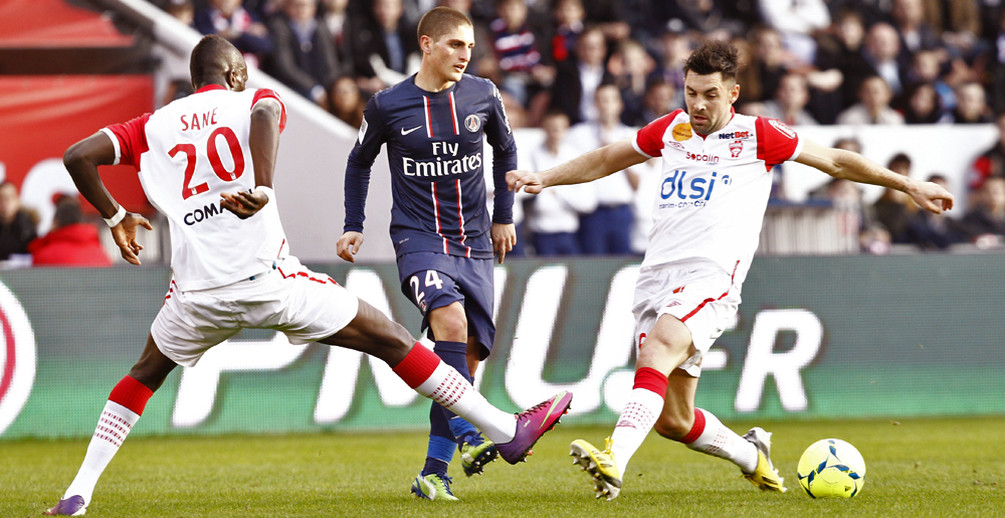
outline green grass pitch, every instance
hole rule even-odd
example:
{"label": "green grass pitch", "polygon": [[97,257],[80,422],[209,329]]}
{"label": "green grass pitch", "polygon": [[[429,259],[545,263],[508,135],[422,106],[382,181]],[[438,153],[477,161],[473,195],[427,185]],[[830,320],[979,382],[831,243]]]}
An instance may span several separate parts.
{"label": "green grass pitch", "polygon": [[[624,517],[671,516],[720,517],[745,516],[791,517],[844,516],[1005,516],[1005,417],[842,421],[786,421],[757,423],[774,433],[773,459],[790,488],[786,494],[762,493],[744,480],[734,466],[650,434],[627,470],[621,496],[613,501],[594,500],[589,477],[572,464],[567,445],[577,437],[601,444],[612,428],[560,425],[540,441],[528,463],[513,467],[498,459],[480,476],[464,478],[456,458],[451,468],[455,492],[463,501],[454,503],[420,501],[408,495],[408,486],[421,466],[426,441],[423,432],[333,433],[312,435],[130,438],[103,475],[87,515],[94,517],[189,517],[214,516],[268,517],[363,516],[373,517],[442,516]],[[87,445],[85,441],[0,440],[0,517],[38,516],[43,509],[54,504],[74,475]],[[812,500],[799,489],[794,470],[802,450],[812,442],[825,437],[840,437],[856,445],[868,463],[864,490],[852,500]],[[726,423],[741,434],[755,423]]]}

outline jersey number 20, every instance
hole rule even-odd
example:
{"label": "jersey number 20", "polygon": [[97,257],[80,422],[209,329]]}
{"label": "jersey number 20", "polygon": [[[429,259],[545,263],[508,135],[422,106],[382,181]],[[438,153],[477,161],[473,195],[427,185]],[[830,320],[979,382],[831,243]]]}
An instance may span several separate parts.
{"label": "jersey number 20", "polygon": [[[224,181],[234,181],[241,177],[245,168],[244,154],[239,141],[233,130],[228,127],[220,127],[212,132],[207,141],[207,154],[212,168],[217,177]],[[195,170],[197,157],[195,144],[190,143],[182,143],[175,146],[167,153],[173,158],[179,153],[184,153],[186,157],[186,166],[182,191],[182,198],[187,199],[192,196],[208,191],[208,183],[204,182],[194,186],[190,186]],[[234,167],[232,171],[228,171],[221,160],[216,143],[219,136],[224,138],[232,156]]]}

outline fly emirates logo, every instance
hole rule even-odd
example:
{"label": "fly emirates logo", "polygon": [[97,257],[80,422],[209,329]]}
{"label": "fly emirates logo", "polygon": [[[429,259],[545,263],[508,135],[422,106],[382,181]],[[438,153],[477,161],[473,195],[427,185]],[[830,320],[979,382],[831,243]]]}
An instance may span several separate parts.
{"label": "fly emirates logo", "polygon": [[419,160],[409,157],[403,157],[402,169],[404,176],[427,177],[434,177],[460,174],[481,169],[482,165],[482,152],[477,152],[462,156],[459,156],[460,143],[438,142],[432,142],[432,153],[435,158],[431,160]]}
{"label": "fly emirates logo", "polygon": [[665,178],[661,185],[660,196],[664,202],[659,203],[659,209],[694,207],[704,207],[711,198],[717,184],[730,184],[731,180],[729,175],[718,176],[718,173],[713,171],[709,177],[700,177],[688,178],[688,171],[678,169]]}

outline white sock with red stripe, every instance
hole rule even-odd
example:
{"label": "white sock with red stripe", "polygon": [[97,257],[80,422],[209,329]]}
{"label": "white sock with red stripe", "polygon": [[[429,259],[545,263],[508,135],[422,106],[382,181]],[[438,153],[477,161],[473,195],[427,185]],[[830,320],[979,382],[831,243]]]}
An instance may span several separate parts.
{"label": "white sock with red stripe", "polygon": [[474,424],[484,433],[487,438],[497,444],[505,443],[511,441],[515,435],[516,421],[514,414],[504,412],[491,405],[457,370],[443,362],[437,355],[417,342],[403,360],[393,367],[393,371],[411,387],[421,394],[435,401],[445,408]]}
{"label": "white sock with red stripe", "polygon": [[612,442],[611,451],[618,467],[623,475],[630,459],[641,445],[661,413],[663,408],[668,381],[667,377],[655,369],[643,367],[636,371],[634,384],[629,401],[623,409],[611,438]]}
{"label": "white sock with red stripe", "polygon": [[756,468],[758,461],[758,454],[756,446],[734,432],[719,421],[717,417],[708,411],[696,408],[694,424],[691,431],[680,441],[693,450],[731,461],[742,469],[743,473],[752,473]]}
{"label": "white sock with red stripe", "polygon": [[64,494],[63,499],[78,495],[84,499],[85,505],[90,503],[94,488],[99,478],[126,438],[132,428],[139,419],[147,402],[154,392],[130,376],[125,376],[113,389],[102,412],[82,463],[75,478]]}

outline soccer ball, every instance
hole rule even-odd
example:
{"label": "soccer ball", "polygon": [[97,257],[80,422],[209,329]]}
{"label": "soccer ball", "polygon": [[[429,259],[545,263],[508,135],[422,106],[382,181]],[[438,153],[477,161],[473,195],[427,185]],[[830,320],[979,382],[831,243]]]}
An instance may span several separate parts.
{"label": "soccer ball", "polygon": [[846,441],[831,438],[818,441],[809,446],[802,455],[799,461],[797,471],[799,484],[811,498],[850,498],[856,495],[864,485],[866,466],[862,456],[856,448]]}

